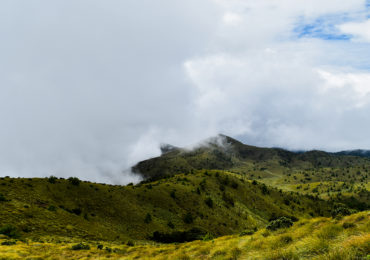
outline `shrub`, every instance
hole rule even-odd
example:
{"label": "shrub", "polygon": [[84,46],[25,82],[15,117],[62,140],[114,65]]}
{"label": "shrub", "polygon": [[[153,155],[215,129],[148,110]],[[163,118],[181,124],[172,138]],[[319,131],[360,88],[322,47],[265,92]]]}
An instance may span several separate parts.
{"label": "shrub", "polygon": [[0,193],[0,202],[6,202],[7,200],[4,195]]}
{"label": "shrub", "polygon": [[238,183],[234,181],[231,182],[231,186],[233,189],[237,189],[238,187]]}
{"label": "shrub", "polygon": [[89,250],[90,248],[90,246],[86,244],[80,243],[72,246],[72,250]]}
{"label": "shrub", "polygon": [[78,186],[79,185],[81,181],[76,177],[69,177],[68,180],[72,185]]}
{"label": "shrub", "polygon": [[103,245],[102,244],[98,244],[97,247],[97,249],[102,250],[103,249]]}
{"label": "shrub", "polygon": [[126,245],[131,247],[135,245],[134,244],[133,241],[129,240],[130,241],[127,241]]}
{"label": "shrub", "polygon": [[346,205],[342,204],[337,204],[333,210],[331,212],[332,217],[345,216],[352,214],[352,212]]}
{"label": "shrub", "polygon": [[48,179],[48,182],[52,184],[55,184],[57,179],[58,178],[54,176],[50,176]]}
{"label": "shrub", "polygon": [[2,241],[1,245],[15,245],[16,243],[16,241],[10,241],[8,240],[3,242]]}
{"label": "shrub", "polygon": [[173,190],[174,191],[171,191],[170,195],[173,199],[177,199],[176,198],[175,190]]}
{"label": "shrub", "polygon": [[146,224],[150,223],[152,220],[151,214],[147,213],[145,218],[144,221]]}
{"label": "shrub", "polygon": [[206,205],[210,208],[213,208],[213,200],[209,197],[208,198],[207,197],[205,201]]}
{"label": "shrub", "polygon": [[356,226],[354,223],[344,222],[346,223],[342,223],[344,224],[342,225],[344,229],[353,228]]}
{"label": "shrub", "polygon": [[49,211],[56,211],[56,207],[52,205],[51,204],[48,208]]}
{"label": "shrub", "polygon": [[189,224],[193,223],[193,217],[191,213],[189,212],[185,214],[183,218],[184,223]]}
{"label": "shrub", "polygon": [[196,240],[201,239],[206,235],[206,232],[198,228],[193,228],[187,231],[175,231],[171,233],[164,233],[157,231],[154,232],[152,237],[150,237],[150,239],[158,242],[165,243],[179,243],[192,241]]}
{"label": "shrub", "polygon": [[71,210],[71,212],[77,215],[80,215],[82,212],[83,211],[79,208],[75,208]]}
{"label": "shrub", "polygon": [[202,237],[203,241],[205,241],[213,240],[213,238],[214,238],[212,234],[208,233],[204,236],[203,235],[203,239]]}
{"label": "shrub", "polygon": [[293,225],[293,224],[292,220],[286,217],[281,217],[277,219],[272,221],[268,224],[266,228],[273,231],[282,228],[287,228]]}
{"label": "shrub", "polygon": [[231,206],[234,206],[234,202],[233,198],[229,195],[225,193],[223,193],[222,198],[225,202],[227,204]]}
{"label": "shrub", "polygon": [[0,234],[6,235],[7,236],[11,238],[19,238],[20,236],[20,235],[17,228],[11,225],[6,225],[0,228]]}
{"label": "shrub", "polygon": [[253,235],[257,230],[257,228],[253,228],[255,229],[247,229],[242,231],[239,235],[240,236]]}
{"label": "shrub", "polygon": [[167,226],[171,228],[172,229],[175,227],[173,223],[170,221],[167,223]]}

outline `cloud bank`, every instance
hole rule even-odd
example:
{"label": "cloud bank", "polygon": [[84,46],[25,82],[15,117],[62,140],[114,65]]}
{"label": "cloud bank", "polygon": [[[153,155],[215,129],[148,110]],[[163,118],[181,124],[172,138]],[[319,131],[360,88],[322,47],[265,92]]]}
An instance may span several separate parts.
{"label": "cloud bank", "polygon": [[29,1],[5,0],[0,5],[0,122],[0,175],[23,176],[48,176],[52,174],[62,177],[75,176],[92,181],[118,183],[137,181],[136,177],[123,172],[138,161],[160,154],[159,143],[170,143],[177,146],[188,145],[218,133],[223,133],[240,139],[249,144],[265,146],[278,146],[291,149],[315,149],[338,150],[357,148],[370,148],[369,133],[370,92],[369,11],[365,0],[345,1],[245,0],[133,1],[45,1],[37,0]]}

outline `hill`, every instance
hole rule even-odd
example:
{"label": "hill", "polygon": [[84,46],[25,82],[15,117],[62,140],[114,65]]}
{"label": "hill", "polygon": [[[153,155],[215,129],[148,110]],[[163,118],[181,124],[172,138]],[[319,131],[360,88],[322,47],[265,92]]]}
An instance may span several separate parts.
{"label": "hill", "polygon": [[369,250],[369,187],[369,174],[370,158],[329,153],[321,151],[293,152],[277,148],[262,148],[246,145],[227,136],[218,136],[207,140],[190,150],[169,145],[162,145],[162,156],[143,161],[134,166],[133,170],[145,178],[141,183],[122,186],[86,182],[73,177],[66,179],[51,176],[47,178],[0,178],[0,259],[23,259],[27,257],[46,259],[84,258],[155,259],[296,259],[306,258],[329,259],[349,259],[365,257]]}
{"label": "hill", "polygon": [[38,237],[50,234],[100,240],[125,240],[130,239],[141,240],[150,239],[154,232],[169,233],[176,231],[187,231],[197,227],[202,232],[217,236],[233,234],[248,228],[252,229],[264,227],[269,220],[282,216],[286,216],[295,219],[316,216],[329,216],[334,204],[309,195],[302,196],[294,192],[286,192],[273,188],[267,187],[264,183],[253,182],[232,173],[223,171],[207,171],[201,170],[188,174],[180,174],[156,181],[135,185],[119,186],[82,182],[75,178],[65,179],[48,178],[40,179],[23,179],[1,178],[0,183],[0,193],[3,199],[0,203],[0,217],[2,226],[9,225],[15,226],[23,237]]}
{"label": "hill", "polygon": [[325,199],[333,199],[346,203],[360,210],[370,209],[369,177],[370,158],[350,155],[341,153],[329,153],[321,151],[293,152],[278,148],[263,148],[246,145],[228,136],[221,135],[206,140],[199,145],[192,149],[177,148],[158,157],[140,162],[131,169],[148,180],[160,179],[164,177],[200,169],[217,169],[229,171],[240,175],[252,180],[258,180],[266,184],[283,190],[315,195]]}

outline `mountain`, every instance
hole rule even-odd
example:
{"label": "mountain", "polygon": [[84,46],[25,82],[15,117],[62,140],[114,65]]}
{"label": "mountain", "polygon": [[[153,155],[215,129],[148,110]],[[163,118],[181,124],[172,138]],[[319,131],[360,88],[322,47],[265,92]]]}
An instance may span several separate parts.
{"label": "mountain", "polygon": [[0,258],[9,259],[49,259],[67,258],[72,259],[98,258],[103,259],[255,259],[299,259],[303,258],[332,259],[349,259],[365,257],[369,249],[370,240],[369,231],[369,174],[370,158],[348,154],[334,154],[321,151],[293,152],[278,148],[263,148],[247,145],[223,134],[207,139],[193,148],[181,148],[166,144],[161,146],[162,155],[138,163],[131,169],[145,178],[143,182],[126,186],[101,184],[82,181],[75,177],[65,179],[52,176],[45,178],[0,178]]}
{"label": "mountain", "polygon": [[294,191],[303,194],[314,194],[326,200],[335,197],[342,202],[350,203],[352,207],[362,210],[370,208],[369,178],[370,158],[362,156],[354,156],[353,154],[331,153],[316,150],[304,152],[293,152],[278,148],[263,148],[247,145],[225,135],[219,135],[208,139],[191,149],[177,148],[158,157],[143,161],[132,167],[132,171],[142,176],[147,180],[157,180],[167,176],[171,176],[181,173],[187,173],[195,170],[206,169],[215,169],[233,172],[248,179],[261,181],[267,185],[287,191]]}

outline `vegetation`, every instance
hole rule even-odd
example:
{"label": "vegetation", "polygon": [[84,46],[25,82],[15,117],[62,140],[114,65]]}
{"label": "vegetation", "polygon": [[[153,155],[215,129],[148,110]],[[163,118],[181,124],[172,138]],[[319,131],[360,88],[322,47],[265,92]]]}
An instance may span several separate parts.
{"label": "vegetation", "polygon": [[133,169],[141,172],[145,180],[141,183],[124,186],[101,184],[82,181],[75,177],[65,179],[52,176],[45,178],[0,178],[0,258],[9,259],[61,259],[66,258],[89,259],[253,259],[350,259],[366,257],[369,252],[370,188],[369,180],[370,158],[365,156],[360,157],[344,154],[333,154],[317,151],[294,153],[279,149],[272,149],[247,146],[224,135],[220,140],[212,139],[208,144],[190,151],[175,147],[165,150],[162,156],[138,163]]}
{"label": "vegetation", "polygon": [[[71,250],[76,243],[73,238],[48,236],[38,240],[27,239],[8,246],[0,246],[0,254],[3,259],[24,259],[24,255],[31,259],[262,259],[308,259],[327,260],[350,259],[366,259],[370,251],[370,212],[368,211],[346,216],[339,220],[323,217],[300,220],[294,223],[292,227],[269,232],[266,237],[266,229],[260,229],[252,235],[238,236],[228,236],[217,238],[204,239],[180,244],[153,244],[153,242],[143,241],[139,242],[135,245],[128,245],[119,241],[115,241],[99,243],[95,241],[85,241],[81,244],[86,246],[86,250]],[[10,240],[0,238],[1,244]],[[347,228],[343,227],[345,223],[352,224]]]}

